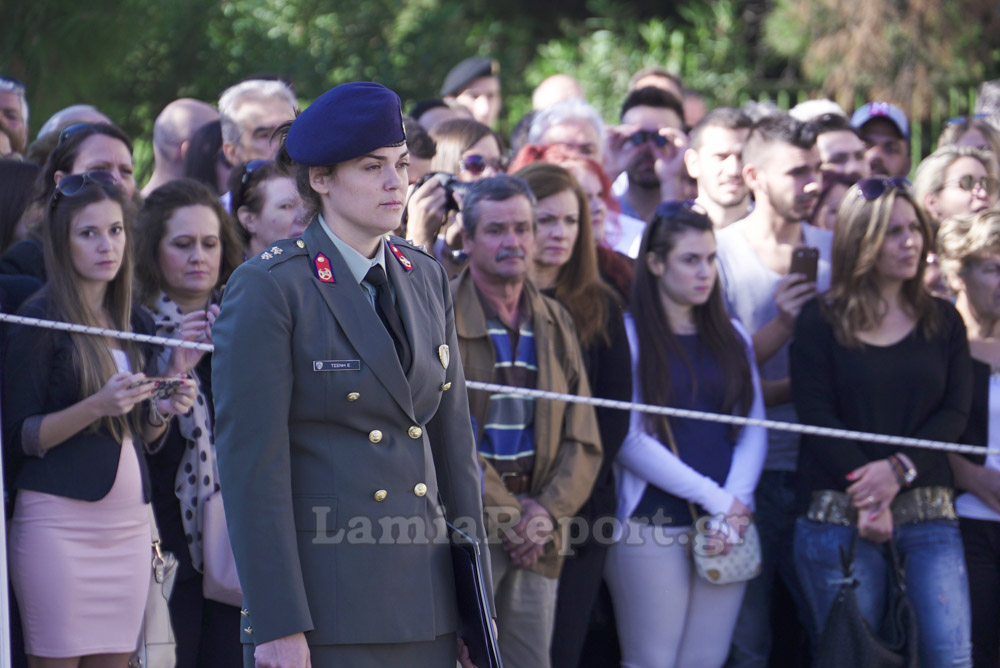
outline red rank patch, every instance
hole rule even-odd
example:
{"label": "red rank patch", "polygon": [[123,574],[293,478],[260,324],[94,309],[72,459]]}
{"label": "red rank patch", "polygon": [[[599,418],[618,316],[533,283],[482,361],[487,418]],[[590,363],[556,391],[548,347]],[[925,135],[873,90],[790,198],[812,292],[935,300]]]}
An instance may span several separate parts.
{"label": "red rank patch", "polygon": [[409,259],[405,257],[395,244],[387,240],[387,244],[391,252],[407,272],[413,271],[413,264]]}
{"label": "red rank patch", "polygon": [[323,253],[318,253],[315,259],[315,268],[317,277],[320,281],[328,283],[335,283],[335,279],[328,259]]}

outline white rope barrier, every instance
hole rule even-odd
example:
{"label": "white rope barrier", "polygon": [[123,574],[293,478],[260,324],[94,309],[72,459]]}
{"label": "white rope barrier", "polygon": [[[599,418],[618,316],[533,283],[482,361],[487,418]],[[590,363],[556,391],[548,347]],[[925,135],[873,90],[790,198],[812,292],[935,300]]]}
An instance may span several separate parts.
{"label": "white rope barrier", "polygon": [[[758,426],[764,428],[825,437],[847,439],[903,447],[913,447],[948,452],[979,455],[1000,454],[1000,450],[992,450],[985,447],[816,426],[762,419],[750,418],[629,402],[580,396],[543,390],[532,389],[468,380],[467,387],[474,390],[528,396],[540,399],[584,404],[599,407],[621,410],[632,410],[666,416],[707,421],[744,426]],[[212,344],[187,341],[164,337],[148,335],[0,313],[0,322],[4,322],[140,342],[212,352],[214,348]]]}

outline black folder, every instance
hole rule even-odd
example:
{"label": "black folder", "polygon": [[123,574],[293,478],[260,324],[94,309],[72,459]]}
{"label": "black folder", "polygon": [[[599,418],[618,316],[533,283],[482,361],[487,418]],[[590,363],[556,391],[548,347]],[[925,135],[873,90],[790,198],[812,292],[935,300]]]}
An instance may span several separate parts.
{"label": "black folder", "polygon": [[455,579],[455,585],[460,624],[458,634],[469,650],[470,657],[477,668],[502,668],[502,664],[496,638],[493,632],[488,593],[491,584],[486,582],[480,559],[480,549],[478,543],[470,536],[447,521]]}

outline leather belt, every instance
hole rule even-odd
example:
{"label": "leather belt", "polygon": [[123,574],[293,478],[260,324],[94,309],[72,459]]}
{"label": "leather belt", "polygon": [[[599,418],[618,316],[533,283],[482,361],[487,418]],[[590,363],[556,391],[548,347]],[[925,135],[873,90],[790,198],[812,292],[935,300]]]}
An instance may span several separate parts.
{"label": "leather belt", "polygon": [[[942,519],[958,520],[954,508],[954,490],[948,487],[938,486],[919,487],[900,493],[891,504],[894,526],[898,526],[921,521]],[[857,509],[853,506],[849,494],[830,490],[821,490],[812,492],[812,499],[806,516],[808,520],[845,526],[857,526]]]}

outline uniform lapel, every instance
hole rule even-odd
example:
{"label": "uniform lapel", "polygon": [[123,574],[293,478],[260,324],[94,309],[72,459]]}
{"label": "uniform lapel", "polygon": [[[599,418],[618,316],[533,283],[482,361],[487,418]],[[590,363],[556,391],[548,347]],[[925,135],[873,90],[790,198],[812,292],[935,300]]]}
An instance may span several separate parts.
{"label": "uniform lapel", "polygon": [[[313,271],[312,282],[350,342],[364,361],[403,410],[412,417],[413,407],[408,383],[395,353],[392,338],[386,330],[360,285],[356,283],[345,261],[316,219],[308,226],[303,235],[308,250]],[[322,252],[329,260],[333,275],[333,282],[322,282],[316,275],[315,266],[316,256]],[[403,319],[409,332],[409,320]]]}

